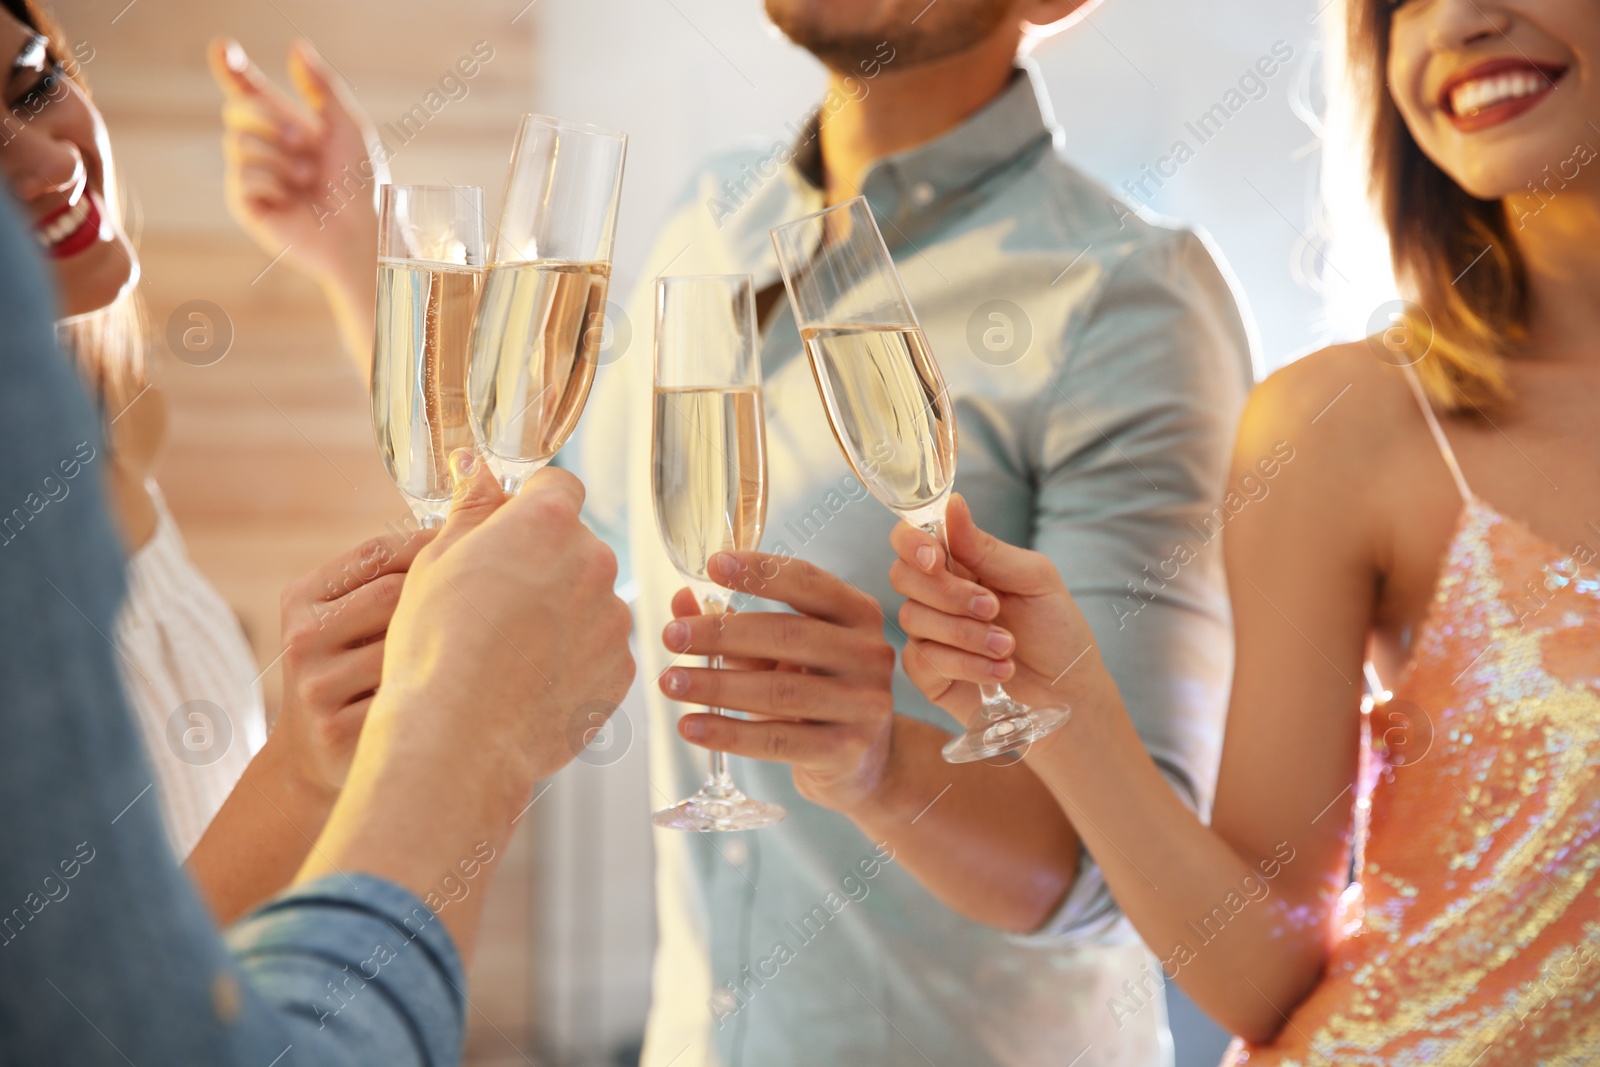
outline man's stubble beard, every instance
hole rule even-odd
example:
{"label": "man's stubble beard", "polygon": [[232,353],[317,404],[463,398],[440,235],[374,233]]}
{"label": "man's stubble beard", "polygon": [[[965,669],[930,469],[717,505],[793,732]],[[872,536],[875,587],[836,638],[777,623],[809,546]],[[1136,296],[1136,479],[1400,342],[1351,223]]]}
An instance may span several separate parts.
{"label": "man's stubble beard", "polygon": [[768,17],[790,41],[807,50],[832,71],[843,74],[855,73],[862,62],[874,59],[884,41],[894,50],[891,66],[900,70],[942,60],[971,49],[999,29],[1011,15],[1015,0],[939,0],[924,7],[925,0],[912,0],[905,10],[894,10],[876,26],[833,29],[806,10],[810,5],[804,0],[764,0]]}

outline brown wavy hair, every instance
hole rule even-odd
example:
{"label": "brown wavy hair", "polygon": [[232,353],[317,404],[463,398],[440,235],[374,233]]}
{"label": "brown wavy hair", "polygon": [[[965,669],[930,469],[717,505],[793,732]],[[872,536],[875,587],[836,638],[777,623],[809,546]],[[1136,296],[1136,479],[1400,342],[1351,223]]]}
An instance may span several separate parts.
{"label": "brown wavy hair", "polygon": [[1497,406],[1511,401],[1503,362],[1526,336],[1529,305],[1526,273],[1503,201],[1472,197],[1428,157],[1413,138],[1387,87],[1387,67],[1390,55],[1391,0],[1346,0],[1348,69],[1370,158],[1370,195],[1388,235],[1396,280],[1414,309],[1410,314],[1413,337],[1432,335],[1432,346],[1416,368],[1432,400],[1446,412]]}
{"label": "brown wavy hair", "polygon": [[[74,359],[81,377],[107,418],[115,419],[148,385],[145,362],[145,313],[136,289],[132,288],[110,305],[94,312],[68,318],[58,323],[58,338]],[[0,7],[47,39],[50,59],[61,64],[66,75],[88,95],[88,87],[68,39],[46,9],[35,0],[0,0]],[[115,195],[119,206],[122,198],[108,188],[107,199]],[[120,217],[121,207],[109,207]]]}

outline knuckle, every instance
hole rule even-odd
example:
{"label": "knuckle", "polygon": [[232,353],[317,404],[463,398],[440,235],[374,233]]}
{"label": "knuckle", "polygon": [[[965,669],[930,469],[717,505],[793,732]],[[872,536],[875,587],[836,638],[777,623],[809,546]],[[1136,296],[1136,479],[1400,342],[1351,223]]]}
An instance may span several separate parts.
{"label": "knuckle", "polygon": [[286,641],[286,645],[280,660],[285,681],[286,688],[298,690],[299,682],[308,663],[309,657],[305,650],[301,647]]}
{"label": "knuckle", "polygon": [[769,756],[780,762],[785,761],[790,754],[792,749],[791,739],[786,732],[779,730],[772,730],[767,733],[765,747]]}
{"label": "knuckle", "polygon": [[380,536],[374,536],[361,543],[354,553],[360,565],[366,567],[379,565],[391,552],[388,543]]}
{"label": "knuckle", "polygon": [[320,634],[320,628],[314,618],[301,617],[284,628],[283,640],[287,649],[285,656],[301,659],[317,645]]}
{"label": "knuckle", "polygon": [[532,495],[526,511],[530,519],[541,527],[557,534],[570,533],[569,526],[575,523],[577,518],[577,510],[567,495],[554,492],[537,492]]}
{"label": "knuckle", "polygon": [[387,574],[373,582],[371,586],[371,595],[378,606],[392,610],[397,605],[405,584],[404,576],[400,574]]}
{"label": "knuckle", "polygon": [[633,628],[633,622],[631,613],[626,604],[619,598],[613,596],[609,613],[612,632],[612,640],[621,644],[625,647]]}
{"label": "knuckle", "polygon": [[333,686],[331,678],[319,672],[312,672],[300,678],[297,687],[303,706],[320,719],[321,712],[333,703]]}
{"label": "knuckle", "polygon": [[780,712],[790,712],[799,708],[802,698],[802,692],[799,676],[793,673],[779,671],[773,673],[771,684],[771,698],[774,710]]}
{"label": "knuckle", "polygon": [[618,561],[614,551],[603,542],[596,539],[591,553],[596,579],[605,586],[614,586],[619,572]]}
{"label": "knuckle", "polygon": [[786,649],[793,648],[801,643],[805,634],[804,622],[799,616],[785,613],[777,614],[774,624],[774,638],[781,648]]}

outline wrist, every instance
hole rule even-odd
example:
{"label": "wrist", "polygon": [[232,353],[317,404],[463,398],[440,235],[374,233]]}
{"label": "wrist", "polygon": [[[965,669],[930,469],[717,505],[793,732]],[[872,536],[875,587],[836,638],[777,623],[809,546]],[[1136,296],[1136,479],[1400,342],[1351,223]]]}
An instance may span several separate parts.
{"label": "wrist", "polygon": [[382,690],[369,711],[361,748],[366,748],[367,735],[374,735],[373,755],[391,772],[421,782],[450,781],[452,790],[476,792],[474,804],[491,820],[501,811],[507,820],[516,817],[548,769],[516,734],[483,721],[484,706],[506,702],[481,692],[469,699],[459,685],[434,689],[426,685],[410,689]]}
{"label": "wrist", "polygon": [[314,838],[337,800],[340,791],[319,774],[294,743],[286,730],[274,729],[251,764],[260,766],[253,784],[302,832]]}
{"label": "wrist", "polygon": [[888,749],[876,782],[845,814],[864,829],[877,825],[902,824],[916,816],[927,804],[931,797],[922,797],[916,783],[923,777],[916,774],[912,765],[924,758],[926,745],[916,743],[924,731],[939,732],[926,724],[897,713],[892,718]]}
{"label": "wrist", "polygon": [[[360,310],[364,315],[368,310],[365,305],[375,299],[377,262],[375,253],[363,241],[361,253],[344,252],[321,273],[319,280],[329,301],[353,312]],[[372,248],[376,243],[376,233],[372,237]]]}

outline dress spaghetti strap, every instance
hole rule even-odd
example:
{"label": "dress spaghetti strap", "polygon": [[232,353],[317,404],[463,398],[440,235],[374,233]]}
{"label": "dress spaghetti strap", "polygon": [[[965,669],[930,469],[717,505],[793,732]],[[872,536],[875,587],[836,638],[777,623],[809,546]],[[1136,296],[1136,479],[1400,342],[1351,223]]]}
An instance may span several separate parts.
{"label": "dress spaghetti strap", "polygon": [[1456,457],[1428,400],[1422,385],[1413,367],[1407,364],[1402,369],[1407,382],[1420,408],[1429,429],[1464,501],[1471,502],[1473,495],[1461,469]]}

